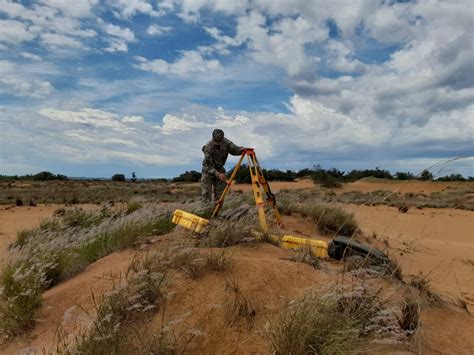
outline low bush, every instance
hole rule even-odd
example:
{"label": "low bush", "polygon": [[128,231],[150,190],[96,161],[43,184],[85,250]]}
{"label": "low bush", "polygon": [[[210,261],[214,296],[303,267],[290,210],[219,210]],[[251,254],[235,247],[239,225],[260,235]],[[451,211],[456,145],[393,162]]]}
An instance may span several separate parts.
{"label": "low bush", "polygon": [[215,222],[209,227],[207,235],[202,241],[200,245],[207,247],[215,247],[222,248],[244,243],[256,242],[256,238],[252,231],[255,225],[246,218],[243,218],[237,221],[225,221]]}
{"label": "low bush", "polygon": [[346,236],[351,236],[355,234],[359,231],[358,223],[355,219],[353,214],[345,212],[341,207],[331,207],[322,205],[310,204],[302,205],[295,206],[295,212],[299,212],[304,217],[310,217],[316,224],[316,228],[323,233],[333,233]]}
{"label": "low bush", "polygon": [[301,300],[291,302],[278,318],[272,322],[267,332],[266,337],[272,352],[278,354],[344,354],[349,353],[361,346],[381,310],[383,305],[377,292],[372,292],[365,288],[352,290],[348,292],[334,291],[330,294],[322,295],[311,293],[306,294]]}

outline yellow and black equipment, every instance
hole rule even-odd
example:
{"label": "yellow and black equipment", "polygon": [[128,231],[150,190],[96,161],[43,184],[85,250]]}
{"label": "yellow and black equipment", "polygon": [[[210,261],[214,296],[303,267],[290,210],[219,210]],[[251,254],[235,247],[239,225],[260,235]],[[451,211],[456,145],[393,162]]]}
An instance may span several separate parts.
{"label": "yellow and black equipment", "polygon": [[[268,234],[268,227],[265,214],[265,208],[270,205],[275,215],[275,219],[276,223],[279,227],[283,227],[281,216],[278,210],[275,197],[271,190],[269,185],[265,178],[253,148],[245,148],[242,153],[228,181],[224,190],[219,199],[216,203],[211,216],[212,219],[217,216],[223,205],[225,198],[228,193],[238,171],[245,157],[247,157],[251,180],[253,194],[258,212],[261,229],[264,234]],[[295,249],[307,246],[311,248],[318,257],[327,257],[327,242],[291,236],[285,236],[281,237],[273,236],[269,237],[281,241],[283,247]],[[181,210],[176,210],[173,215],[172,222],[199,233],[208,225],[209,220]]]}

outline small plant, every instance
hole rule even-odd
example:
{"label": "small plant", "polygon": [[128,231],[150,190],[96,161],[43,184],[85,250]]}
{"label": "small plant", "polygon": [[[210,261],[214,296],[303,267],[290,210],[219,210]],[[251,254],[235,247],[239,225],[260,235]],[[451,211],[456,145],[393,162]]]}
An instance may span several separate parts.
{"label": "small plant", "polygon": [[16,198],[15,201],[15,205],[18,206],[23,206],[23,200],[20,198]]}
{"label": "small plant", "polygon": [[208,247],[217,247],[222,248],[244,243],[255,242],[256,239],[252,232],[252,225],[245,218],[238,221],[223,221],[212,225],[209,229],[207,237],[202,240],[202,245]]}
{"label": "small plant", "polygon": [[314,295],[308,294],[302,300],[290,303],[278,318],[273,322],[266,335],[272,353],[301,355],[306,354],[344,354],[354,349],[358,343],[356,325],[354,321],[348,317],[343,316],[339,310],[337,302]]}
{"label": "small plant", "polygon": [[233,261],[231,257],[224,248],[221,250],[211,250],[209,254],[207,254],[206,259],[207,268],[212,271],[221,272],[225,272],[231,269],[233,265]]}
{"label": "small plant", "polygon": [[307,216],[311,218],[315,221],[317,230],[323,233],[335,233],[347,236],[351,236],[358,232],[359,228],[353,214],[345,212],[344,210],[338,207],[333,207],[318,205],[300,205],[295,209],[303,216]]}
{"label": "small plant", "polygon": [[321,259],[315,256],[313,249],[309,246],[308,247],[307,245],[302,248],[297,249],[295,255],[288,258],[286,259],[294,262],[298,262],[305,263],[316,269],[320,269],[322,263]]}
{"label": "small plant", "polygon": [[232,326],[241,320],[243,320],[248,326],[252,326],[254,322],[256,314],[256,311],[251,301],[247,296],[243,294],[238,283],[238,279],[234,278],[226,280],[226,290],[230,291],[230,296],[226,303],[226,315],[225,315],[227,324]]}
{"label": "small plant", "polygon": [[29,229],[25,229],[27,230],[22,230],[18,232],[17,233],[17,238],[14,244],[12,245],[16,246],[20,247],[20,248],[27,243],[29,239],[35,235],[35,230]]}
{"label": "small plant", "polygon": [[139,203],[135,201],[129,201],[127,204],[126,213],[129,214],[130,214],[142,208],[143,206]]}
{"label": "small plant", "polygon": [[174,255],[170,260],[172,267],[182,271],[191,278],[195,279],[199,277],[203,274],[204,270],[204,259],[201,255],[196,248],[184,248]]}
{"label": "small plant", "polygon": [[429,278],[429,274],[425,275],[424,276],[421,272],[417,275],[412,277],[409,284],[413,287],[419,290],[424,300],[430,305],[435,305],[441,307],[446,307],[446,301],[437,293],[432,289],[431,283],[431,279]]}
{"label": "small plant", "polygon": [[347,292],[336,290],[329,294],[323,295],[308,293],[300,300],[290,302],[286,308],[267,330],[266,336],[272,352],[279,354],[345,354],[355,350],[364,342],[365,335],[369,332],[370,326],[382,308],[378,292],[372,292],[365,288],[357,288]]}
{"label": "small plant", "polygon": [[420,305],[419,301],[411,300],[407,300],[402,307],[401,317],[399,319],[399,323],[401,328],[410,334],[412,334],[418,329],[420,322]]}
{"label": "small plant", "polygon": [[20,267],[14,264],[9,264],[3,271],[1,275],[0,312],[0,333],[6,336],[15,336],[32,327],[35,321],[36,310],[41,303],[41,296],[43,288],[41,283],[41,279],[38,272],[32,268]]}

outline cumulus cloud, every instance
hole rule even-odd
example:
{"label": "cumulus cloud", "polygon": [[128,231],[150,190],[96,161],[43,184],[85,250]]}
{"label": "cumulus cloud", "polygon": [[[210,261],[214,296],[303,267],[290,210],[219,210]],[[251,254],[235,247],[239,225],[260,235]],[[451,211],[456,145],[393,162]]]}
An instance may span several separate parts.
{"label": "cumulus cloud", "polygon": [[24,58],[29,59],[35,61],[41,61],[42,59],[41,57],[33,53],[27,52],[21,52],[18,54]]}
{"label": "cumulus cloud", "polygon": [[[23,125],[29,125],[26,134],[34,135],[34,143],[45,147],[65,161],[72,161],[79,164],[89,162],[135,164],[166,166],[192,165],[198,170],[202,157],[201,146],[210,139],[210,134],[214,128],[219,127],[237,144],[255,147],[260,157],[270,166],[291,162],[292,168],[307,166],[330,158],[347,156],[347,152],[365,154],[362,160],[369,165],[377,164],[392,153],[402,153],[398,160],[403,158],[418,167],[440,158],[439,153],[449,153],[449,146],[443,147],[443,142],[455,139],[468,149],[470,136],[474,135],[474,116],[472,106],[467,110],[460,110],[451,117],[436,114],[422,127],[415,125],[407,125],[401,128],[387,121],[368,122],[369,118],[354,118],[312,101],[298,96],[293,96],[288,104],[289,114],[266,112],[236,112],[197,106],[188,107],[180,112],[165,114],[161,124],[146,120],[141,116],[120,116],[112,112],[86,108],[76,111],[47,108],[39,110],[39,115],[21,113]],[[8,128],[5,145],[15,144],[14,140],[24,128],[5,124]],[[412,153],[421,146],[425,146],[421,155],[413,157]],[[0,120],[12,119],[12,112],[4,112]],[[448,118],[452,123],[448,129],[443,122]],[[50,140],[54,135],[54,145],[44,143]],[[382,145],[384,152],[376,155]],[[372,151],[372,158],[365,152]]]}
{"label": "cumulus cloud", "polygon": [[39,0],[39,2],[49,7],[58,9],[65,14],[74,17],[86,17],[91,15],[91,11],[94,6],[100,1],[98,0],[77,0],[73,1],[65,0]]}
{"label": "cumulus cloud", "polygon": [[152,25],[150,25],[147,30],[147,34],[151,36],[160,36],[165,33],[171,30],[172,28],[168,26],[161,26],[154,24]]}
{"label": "cumulus cloud", "polygon": [[129,28],[117,26],[106,22],[103,26],[104,31],[111,36],[107,40],[108,46],[105,50],[109,52],[128,52],[128,47],[127,43],[134,42],[135,40],[135,36],[133,32]]}
{"label": "cumulus cloud", "polygon": [[0,20],[0,40],[9,43],[18,43],[26,41],[31,41],[36,35],[32,33],[28,30],[28,26],[19,21],[13,20]]}
{"label": "cumulus cloud", "polygon": [[134,67],[141,70],[148,71],[159,74],[168,75],[184,76],[191,73],[214,72],[222,69],[220,62],[216,59],[212,59],[208,60],[203,57],[202,54],[197,51],[183,51],[181,57],[173,62],[168,62],[162,59],[148,60],[145,58],[139,56],[135,57],[136,63]]}
{"label": "cumulus cloud", "polygon": [[145,0],[114,0],[112,1],[108,1],[108,4],[114,9],[114,13],[118,18],[129,19],[135,15],[140,14],[145,14],[151,16],[156,16],[160,15],[160,12],[154,10],[150,2]]}
{"label": "cumulus cloud", "polygon": [[18,96],[37,98],[43,98],[52,94],[54,90],[53,86],[48,81],[35,78],[33,78],[21,72],[20,68],[14,63],[0,59],[0,93],[5,95]]}

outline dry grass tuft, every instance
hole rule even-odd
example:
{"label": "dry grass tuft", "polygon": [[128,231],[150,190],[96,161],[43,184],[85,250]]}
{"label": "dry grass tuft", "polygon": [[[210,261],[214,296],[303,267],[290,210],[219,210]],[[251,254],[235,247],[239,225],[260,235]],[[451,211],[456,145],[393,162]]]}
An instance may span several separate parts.
{"label": "dry grass tuft", "polygon": [[[372,290],[363,285],[346,290],[337,288],[326,294],[307,293],[302,299],[290,302],[277,318],[267,327],[266,338],[272,353],[281,354],[343,354],[355,352],[369,353],[371,349],[370,341],[379,337],[389,336],[404,340],[406,339],[407,333],[401,326],[393,311],[388,305],[388,301],[381,298],[381,290]],[[410,322],[414,322],[416,318],[408,318],[410,315],[407,307],[405,323],[410,328]]]}
{"label": "dry grass tuft", "polygon": [[302,248],[298,248],[300,249],[295,250],[295,255],[292,256],[287,258],[286,260],[297,262],[305,263],[316,269],[320,269],[322,264],[322,260],[316,256],[315,255],[313,249],[309,246],[305,246]]}
{"label": "dry grass tuft", "polygon": [[447,303],[446,300],[442,298],[442,296],[433,290],[431,284],[431,280],[428,273],[426,276],[420,273],[417,275],[412,277],[409,283],[409,285],[417,289],[420,293],[424,301],[429,305],[441,307],[446,307]]}
{"label": "dry grass tuft", "polygon": [[236,324],[240,321],[242,321],[248,326],[253,326],[256,314],[256,311],[251,301],[242,291],[239,285],[238,279],[234,278],[226,279],[226,290],[230,292],[230,296],[226,303],[226,312],[225,316],[227,324],[232,326]]}
{"label": "dry grass tuft", "polygon": [[420,315],[421,311],[420,302],[417,300],[408,300],[403,304],[402,309],[401,316],[399,320],[400,327],[404,330],[409,334],[414,334],[418,328],[420,324]]}
{"label": "dry grass tuft", "polygon": [[256,238],[252,231],[255,226],[246,219],[242,219],[237,221],[216,221],[209,227],[207,235],[200,244],[205,247],[214,247],[223,248],[239,244],[248,243],[252,243],[256,241]]}
{"label": "dry grass tuft", "polygon": [[206,260],[207,268],[211,271],[222,272],[226,272],[232,269],[234,262],[231,255],[224,249],[219,250],[215,250],[211,249],[210,253],[206,255]]}

